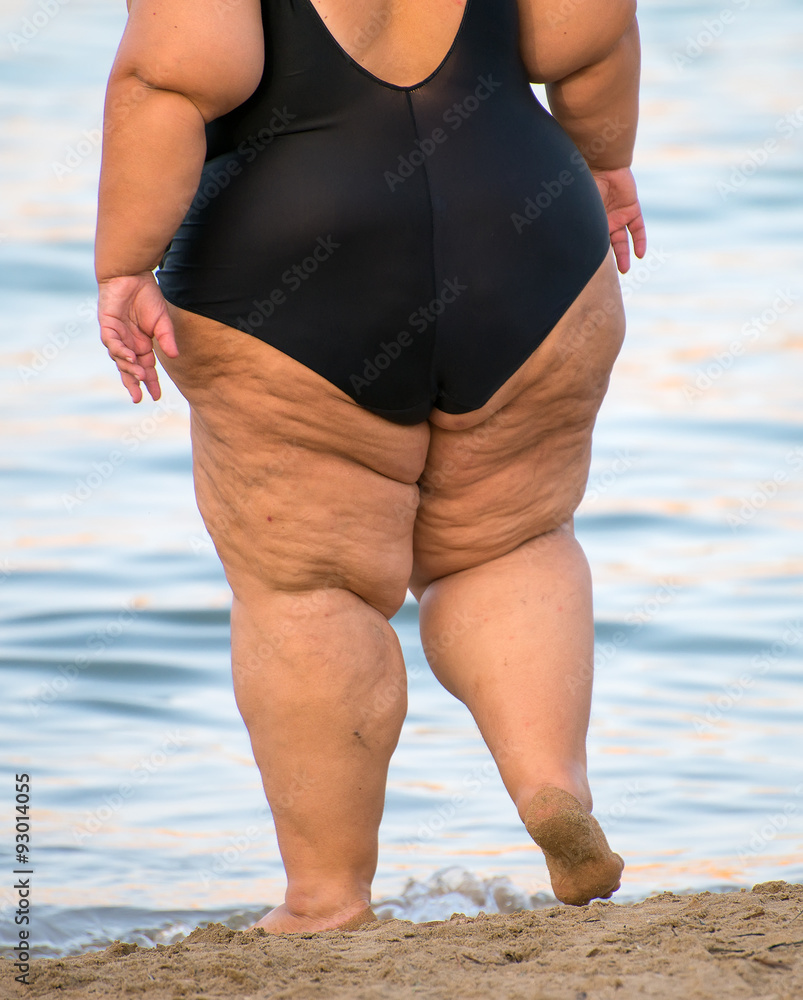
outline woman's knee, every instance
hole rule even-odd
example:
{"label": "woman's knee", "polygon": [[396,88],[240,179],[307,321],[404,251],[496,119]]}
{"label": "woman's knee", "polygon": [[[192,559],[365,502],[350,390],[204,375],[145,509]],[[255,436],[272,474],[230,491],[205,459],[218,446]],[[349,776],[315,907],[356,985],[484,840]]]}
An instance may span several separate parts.
{"label": "woman's knee", "polygon": [[240,711],[247,725],[262,718],[266,693],[270,692],[271,712],[291,725],[298,711],[326,713],[329,701],[353,700],[355,714],[362,717],[364,726],[402,721],[406,704],[406,674],[398,638],[385,615],[350,591],[338,587],[295,593],[274,592],[250,597],[247,603],[236,597],[232,607],[232,659],[235,693]]}

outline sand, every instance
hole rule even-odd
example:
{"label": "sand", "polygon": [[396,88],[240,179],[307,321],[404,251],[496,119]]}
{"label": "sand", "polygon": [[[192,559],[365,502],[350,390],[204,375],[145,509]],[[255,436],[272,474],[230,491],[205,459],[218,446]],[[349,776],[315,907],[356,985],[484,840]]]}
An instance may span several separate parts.
{"label": "sand", "polygon": [[270,936],[259,930],[238,933],[219,924],[196,930],[179,944],[146,949],[118,942],[103,951],[73,957],[34,961],[30,987],[15,984],[11,959],[0,963],[0,996],[68,999],[142,997],[146,1000],[185,998],[275,1000],[396,1000],[425,997],[459,1000],[488,997],[527,1000],[622,1000],[627,998],[797,1000],[803,997],[803,886],[771,881],[747,891],[681,896],[665,893],[631,905],[602,900],[583,907],[560,906],[508,915],[453,916],[450,921],[420,924],[397,920],[378,921],[353,932]]}

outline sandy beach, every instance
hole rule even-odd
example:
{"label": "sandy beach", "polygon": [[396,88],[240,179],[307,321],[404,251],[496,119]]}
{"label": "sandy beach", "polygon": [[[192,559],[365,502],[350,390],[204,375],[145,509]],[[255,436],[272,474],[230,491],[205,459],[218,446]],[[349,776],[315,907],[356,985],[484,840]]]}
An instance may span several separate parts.
{"label": "sandy beach", "polygon": [[796,1000],[803,995],[803,886],[778,881],[759,884],[750,891],[677,896],[668,892],[631,905],[602,900],[581,908],[560,906],[508,915],[453,916],[449,921],[417,924],[399,920],[382,920],[353,932],[268,936],[262,931],[237,932],[218,924],[195,931],[178,944],[145,949],[118,941],[103,951],[65,958],[34,961],[30,987],[15,983],[12,961],[3,958],[0,968],[0,997],[84,998],[140,996],[152,1000],[240,998],[250,1000],[318,998],[329,1000],[405,1000],[412,997],[465,998],[493,997],[514,1000],[601,1000],[648,997],[690,1000],[749,997],[755,1000]]}

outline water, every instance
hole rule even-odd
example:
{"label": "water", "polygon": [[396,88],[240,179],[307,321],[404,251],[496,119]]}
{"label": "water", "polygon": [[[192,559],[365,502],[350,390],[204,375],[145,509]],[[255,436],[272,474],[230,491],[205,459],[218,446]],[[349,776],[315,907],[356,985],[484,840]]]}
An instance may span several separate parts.
{"label": "water", "polygon": [[[645,54],[642,124],[636,162],[651,243],[648,259],[624,282],[631,328],[598,427],[590,485],[576,524],[596,579],[597,675],[589,751],[597,814],[629,867],[619,899],[639,899],[656,890],[719,889],[774,878],[803,881],[803,767],[801,763],[803,510],[803,309],[803,86],[803,11],[794,0],[725,4],[734,17],[718,25],[721,7],[690,1],[645,4],[641,17]],[[103,86],[124,21],[124,4],[73,0],[44,22],[33,1],[5,0],[0,18],[0,278],[3,328],[0,590],[2,596],[3,842],[9,845],[13,773],[31,773],[35,954],[56,954],[112,940],[170,941],[203,919],[230,919],[236,926],[282,898],[283,881],[275,838],[231,690],[228,666],[228,589],[192,501],[186,406],[171,388],[161,405],[130,406],[96,338],[90,249]],[[410,711],[390,775],[376,892],[381,912],[419,919],[545,903],[550,899],[545,867],[520,825],[471,718],[432,678],[418,640],[415,604],[396,616],[410,675]],[[11,861],[4,859],[0,919],[7,944],[14,940]],[[20,43],[26,17],[36,32]]]}

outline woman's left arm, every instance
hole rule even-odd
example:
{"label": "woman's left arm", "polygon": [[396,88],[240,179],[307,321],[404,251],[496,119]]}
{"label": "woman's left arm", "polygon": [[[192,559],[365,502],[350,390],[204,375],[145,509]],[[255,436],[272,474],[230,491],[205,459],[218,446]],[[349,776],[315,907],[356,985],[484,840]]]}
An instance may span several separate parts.
{"label": "woman's left arm", "polygon": [[204,125],[247,100],[260,80],[264,58],[259,0],[247,0],[223,7],[218,0],[131,0],[128,22],[110,76],[106,97],[95,260],[98,284],[101,339],[121,372],[122,379],[134,402],[142,400],[141,381],[154,399],[160,397],[152,344],[154,337],[168,356],[178,355],[167,309],[152,272],[187,211],[198,186],[206,151]]}

